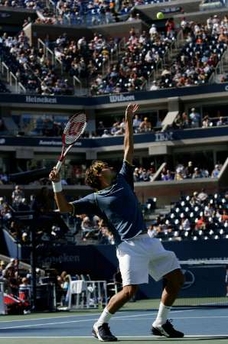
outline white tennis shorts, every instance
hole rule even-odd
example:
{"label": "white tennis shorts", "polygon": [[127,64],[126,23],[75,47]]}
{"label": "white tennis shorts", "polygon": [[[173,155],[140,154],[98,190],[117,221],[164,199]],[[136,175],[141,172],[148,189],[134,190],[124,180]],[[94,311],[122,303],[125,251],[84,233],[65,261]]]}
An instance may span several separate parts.
{"label": "white tennis shorts", "polygon": [[130,285],[136,285],[146,283],[148,283],[149,279],[149,274],[156,281],[160,280],[163,276],[172,271],[176,269],[181,268],[179,262],[174,252],[166,250],[165,249],[159,240],[159,239],[151,237],[147,234],[142,234],[132,239],[122,242],[117,248],[117,257],[119,262],[119,266],[122,278],[122,282],[123,286]]}

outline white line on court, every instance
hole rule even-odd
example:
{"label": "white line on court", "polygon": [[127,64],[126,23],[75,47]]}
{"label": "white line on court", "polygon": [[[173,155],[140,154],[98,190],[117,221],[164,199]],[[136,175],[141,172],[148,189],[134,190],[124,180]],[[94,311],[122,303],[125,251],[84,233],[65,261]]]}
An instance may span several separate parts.
{"label": "white line on court", "polygon": [[[8,329],[31,328],[56,325],[62,325],[72,323],[79,323],[88,322],[96,320],[95,315],[91,316],[92,315],[87,315],[91,318],[83,319],[79,319],[69,320],[62,321],[61,318],[51,318],[56,320],[58,321],[51,321],[53,322],[48,321],[46,321],[51,319],[49,318],[42,318],[32,319],[26,318],[22,320],[19,321],[21,322],[25,322],[25,324],[17,325],[3,327],[0,329],[4,329],[4,330]],[[139,318],[143,318],[148,317],[148,312],[144,314],[137,314],[131,315],[127,314],[125,315],[115,316],[114,315],[113,320],[121,320],[125,319],[125,321],[129,320],[130,321],[135,318],[139,321]],[[207,319],[224,319],[228,318],[228,315],[220,315],[222,316],[216,315],[217,316],[210,315],[212,316],[207,316]],[[186,316],[188,317],[184,317],[184,319],[205,319],[205,316]],[[179,319],[183,320],[183,317],[180,317],[176,316],[171,318],[174,319],[172,320]],[[13,320],[11,321],[4,321],[4,324],[8,323],[12,324]],[[46,320],[45,322],[40,322],[40,320]],[[36,321],[39,323],[32,323],[30,322]],[[151,315],[150,313],[150,317],[151,319]],[[18,322],[18,320],[15,321]]]}
{"label": "white line on court", "polygon": [[[185,337],[181,338],[171,338],[151,336],[142,336],[144,335],[138,336],[118,336],[118,340],[125,339],[131,340],[136,339],[144,339],[164,341],[170,340],[173,341],[194,340],[207,339],[228,339],[228,334],[221,334],[219,335],[185,335]],[[60,336],[62,337],[56,336],[21,336],[20,339],[47,339],[61,339],[61,341],[64,339],[88,339],[95,338],[92,336]],[[19,337],[7,336],[1,336],[0,339],[14,339]]]}
{"label": "white line on court", "polygon": [[[85,314],[81,313],[79,314],[63,315],[63,314],[55,316],[41,317],[34,318],[26,317],[26,315],[25,314],[25,318],[18,319],[2,320],[1,323],[5,323],[10,322],[8,323],[17,322],[24,322],[22,321],[28,322],[46,320],[66,318],[85,317],[93,317],[91,320],[94,320],[94,316],[95,317],[98,317],[100,313],[98,312],[96,313]],[[148,311],[147,312],[147,313],[139,315],[138,311],[136,311],[137,313],[137,315],[129,315],[129,312],[127,311],[122,311],[127,313],[124,315],[115,315],[115,318],[119,317],[123,317],[144,316],[148,315]],[[176,313],[186,312],[186,310],[175,310],[177,311],[172,311],[172,315],[174,313]],[[150,315],[158,314],[156,313],[158,312],[153,310],[149,312]],[[188,312],[192,312],[194,310],[187,310]]]}

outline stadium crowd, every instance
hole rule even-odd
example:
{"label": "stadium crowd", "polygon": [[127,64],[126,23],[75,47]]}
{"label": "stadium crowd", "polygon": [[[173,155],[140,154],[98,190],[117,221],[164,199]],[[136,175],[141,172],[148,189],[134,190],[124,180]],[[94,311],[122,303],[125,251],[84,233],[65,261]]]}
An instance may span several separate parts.
{"label": "stadium crowd", "polygon": [[[227,48],[227,35],[228,21],[227,16],[210,15],[205,23],[189,21],[183,16],[180,27],[176,28],[174,18],[168,18],[163,29],[158,28],[154,22],[147,31],[135,32],[134,23],[124,43],[119,37],[111,38],[95,32],[93,39],[89,40],[82,36],[79,40],[70,40],[64,32],[54,41],[46,41],[44,46],[39,48],[30,45],[23,29],[18,35],[11,37],[5,33],[1,38],[1,54],[3,60],[28,92],[44,95],[74,95],[74,90],[71,77],[75,76],[80,80],[86,82],[92,96],[106,94],[129,92],[144,90],[155,90],[173,87],[183,87],[208,83],[217,65]],[[171,55],[172,49],[176,47],[177,39],[182,41],[179,52],[168,64],[164,62]],[[62,74],[57,70],[56,63],[45,53],[45,46],[51,51],[56,60],[61,64]],[[121,2],[115,5],[126,7],[133,6],[131,2]],[[58,6],[68,7],[72,4],[59,1]],[[155,78],[155,71],[161,73]],[[96,6],[101,6],[99,1]],[[183,34],[178,35],[179,31]]]}
{"label": "stadium crowd", "polygon": [[[17,135],[54,137],[61,137],[65,125],[67,121],[67,117],[59,116],[34,116],[27,113],[25,117],[16,115],[11,117],[18,129],[11,131],[11,128],[7,128],[4,122],[4,118],[0,118],[0,135]],[[203,113],[198,112],[195,108],[191,108],[188,112],[179,112],[173,120],[173,123],[168,126],[164,131],[181,130],[199,128],[207,128],[224,126],[228,124],[228,117],[221,114],[219,110],[210,116],[207,112]],[[87,131],[82,135],[82,139],[89,138],[108,138],[123,135],[125,130],[122,116],[116,116],[114,121],[110,127],[106,122],[107,118],[103,121],[96,121],[95,130],[91,131]],[[153,116],[140,114],[133,117],[133,128],[135,134],[139,134],[151,132],[152,134],[161,131],[162,127],[162,120]]]}
{"label": "stadium crowd", "polygon": [[[203,189],[201,191],[185,196],[181,196],[180,199],[170,205],[170,210],[165,213],[158,214],[157,210],[156,199],[148,199],[145,204],[141,204],[147,224],[150,235],[154,235],[163,240],[186,240],[213,239],[228,238],[228,192],[218,193],[210,195]],[[96,243],[103,244],[114,244],[113,237],[105,223],[97,215],[91,216],[83,214],[74,218],[65,214],[58,221],[58,228],[53,221],[57,218],[49,220],[50,212],[37,217],[39,224],[36,225],[35,232],[36,245],[43,247],[48,247],[51,239],[51,245],[71,244],[71,245]],[[20,211],[33,210],[33,202],[23,198],[17,200],[17,212],[12,206],[12,202],[1,196],[0,203],[0,214],[2,227],[19,243],[23,245],[31,245],[31,240],[30,225],[25,221],[17,217]]]}
{"label": "stadium crowd", "polygon": [[218,193],[210,195],[203,189],[199,192],[195,192],[190,195],[181,197],[179,201],[175,202],[172,206],[170,212],[164,215],[160,215],[149,227],[149,234],[157,237],[164,241],[201,240],[216,239],[214,240],[223,239],[228,239],[228,192]]}

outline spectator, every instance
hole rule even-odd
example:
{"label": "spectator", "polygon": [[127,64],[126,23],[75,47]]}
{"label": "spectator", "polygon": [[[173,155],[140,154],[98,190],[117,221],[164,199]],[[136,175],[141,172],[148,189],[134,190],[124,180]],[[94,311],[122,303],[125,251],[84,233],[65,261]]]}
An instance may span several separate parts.
{"label": "spectator", "polygon": [[1,259],[0,266],[0,279],[4,278],[3,277],[3,272],[6,266],[6,263],[2,260]]}
{"label": "spectator", "polygon": [[155,24],[154,23],[151,25],[151,29],[150,27],[149,32],[151,40],[153,40],[157,33],[157,28]]}
{"label": "spectator", "polygon": [[213,126],[213,122],[211,122],[208,115],[206,115],[203,119],[202,124],[202,128],[205,128]]}
{"label": "spectator", "polygon": [[189,219],[185,216],[181,219],[180,230],[186,231],[190,231],[191,229],[191,225]]}
{"label": "spectator", "polygon": [[198,192],[196,191],[194,192],[193,193],[190,199],[190,203],[189,201],[191,207],[193,207],[193,208],[197,205],[199,205],[197,197],[198,196]]}
{"label": "spectator", "polygon": [[101,137],[105,138],[103,137],[108,137],[112,136],[106,128],[101,136]]}
{"label": "spectator", "polygon": [[183,112],[182,115],[182,121],[183,129],[188,128],[189,128],[189,118],[187,113],[185,112]]}
{"label": "spectator", "polygon": [[178,113],[173,122],[173,128],[178,129],[182,129],[183,127],[183,122],[181,114]]}
{"label": "spectator", "polygon": [[225,124],[222,116],[220,117],[219,118],[217,122],[216,121],[216,126],[221,126]]}
{"label": "spectator", "polygon": [[182,180],[186,178],[186,176],[185,169],[183,164],[178,164],[176,167],[175,175],[174,179],[177,180]]}
{"label": "spectator", "polygon": [[12,198],[12,205],[14,209],[15,207],[15,210],[17,210],[20,204],[24,198],[25,198],[24,193],[22,189],[19,185],[16,185],[14,190],[13,190],[11,198]]}
{"label": "spectator", "polygon": [[194,170],[192,177],[193,179],[202,178],[200,169],[197,167],[195,167]]}
{"label": "spectator", "polygon": [[200,192],[199,192],[197,196],[197,200],[201,203],[204,203],[208,198],[208,194],[206,193],[204,188],[202,188]]}
{"label": "spectator", "polygon": [[170,170],[165,168],[166,167],[164,167],[161,173],[161,180],[165,181],[169,181],[173,180],[173,176]]}
{"label": "spectator", "polygon": [[145,182],[150,181],[150,176],[148,172],[145,168],[143,168],[141,173],[140,176],[140,181],[141,181]]}
{"label": "spectator", "polygon": [[100,220],[99,223],[99,234],[98,236],[99,244],[109,244],[114,245],[114,238],[113,234],[112,234],[103,220]]}
{"label": "spectator", "polygon": [[208,169],[206,167],[202,167],[201,170],[201,174],[202,178],[208,178],[210,175]]}
{"label": "spectator", "polygon": [[166,30],[166,37],[170,39],[173,39],[175,36],[175,23],[173,18],[169,18],[166,22],[165,24]]}
{"label": "spectator", "polygon": [[134,118],[133,119],[133,129],[135,133],[138,133],[140,130],[140,126],[142,121],[141,120],[138,114],[135,114]]}
{"label": "spectator", "polygon": [[23,301],[23,312],[24,314],[28,314],[31,313],[31,287],[29,284],[29,280],[27,277],[23,277],[21,280],[21,283],[19,283],[19,299]]}
{"label": "spectator", "polygon": [[227,222],[228,222],[228,210],[226,209],[222,209],[222,213],[220,217],[220,221],[224,223]]}
{"label": "spectator", "polygon": [[214,168],[211,173],[211,178],[218,178],[219,176],[220,171],[220,167],[219,164],[216,164]]}
{"label": "spectator", "polygon": [[82,217],[81,228],[82,230],[81,237],[83,241],[87,241],[89,239],[98,239],[99,229],[99,221],[100,219],[96,216],[88,216],[85,214],[83,214]]}
{"label": "spectator", "polygon": [[145,132],[150,131],[152,130],[152,126],[150,121],[149,121],[147,117],[144,117],[143,121],[141,122],[139,128],[140,132]]}
{"label": "spectator", "polygon": [[8,293],[17,296],[19,295],[19,282],[18,267],[19,263],[17,259],[11,258],[10,263],[8,263],[3,272],[3,276],[7,281],[7,283]]}
{"label": "spectator", "polygon": [[200,127],[200,114],[197,112],[196,112],[195,108],[192,108],[190,114],[189,113],[189,118],[191,122],[191,126],[192,128],[196,128]]}
{"label": "spectator", "polygon": [[200,217],[200,218],[196,220],[195,227],[196,230],[205,230],[208,222],[206,217],[203,215],[201,216]]}
{"label": "spectator", "polygon": [[97,127],[96,131],[98,136],[101,136],[103,133],[105,129],[105,127],[103,123],[103,121],[100,121]]}
{"label": "spectator", "polygon": [[137,166],[134,170],[133,174],[134,182],[139,182],[140,180],[140,174],[139,169]]}
{"label": "spectator", "polygon": [[70,285],[70,278],[69,274],[65,271],[61,271],[63,272],[58,276],[57,277],[57,282],[59,287],[58,290],[58,299],[60,299],[61,306],[67,306],[68,298],[68,293]]}
{"label": "spectator", "polygon": [[155,91],[159,89],[160,89],[158,82],[155,80],[154,80],[151,85],[150,87],[150,91]]}
{"label": "spectator", "polygon": [[211,217],[213,218],[215,215],[215,210],[212,203],[210,202],[208,202],[204,209],[204,216],[208,218]]}
{"label": "spectator", "polygon": [[189,161],[187,166],[185,170],[186,178],[188,179],[192,178],[194,173],[194,169],[192,161]]}

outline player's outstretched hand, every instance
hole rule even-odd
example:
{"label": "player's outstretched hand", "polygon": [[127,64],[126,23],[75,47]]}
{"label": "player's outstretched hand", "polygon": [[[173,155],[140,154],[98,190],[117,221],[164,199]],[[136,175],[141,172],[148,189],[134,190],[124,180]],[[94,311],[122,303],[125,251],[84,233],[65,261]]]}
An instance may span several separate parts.
{"label": "player's outstretched hand", "polygon": [[138,104],[133,103],[129,103],[127,107],[125,113],[126,116],[134,114],[138,109],[139,108]]}

